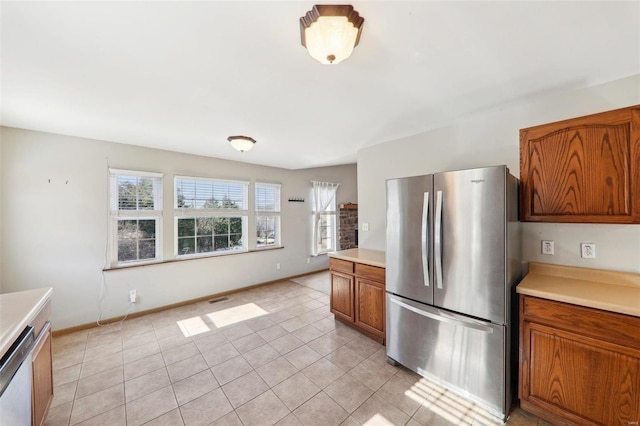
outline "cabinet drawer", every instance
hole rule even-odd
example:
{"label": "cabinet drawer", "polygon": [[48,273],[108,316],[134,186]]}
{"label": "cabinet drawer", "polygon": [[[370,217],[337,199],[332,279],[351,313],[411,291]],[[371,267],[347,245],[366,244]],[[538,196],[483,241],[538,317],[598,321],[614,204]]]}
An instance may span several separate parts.
{"label": "cabinet drawer", "polygon": [[49,299],[37,314],[33,321],[29,325],[34,328],[34,335],[37,339],[45,325],[49,319],[51,312],[51,303]]}
{"label": "cabinet drawer", "polygon": [[556,328],[574,332],[581,335],[640,350],[640,318],[632,316],[585,307],[533,297],[525,296],[522,300],[522,307],[523,319],[552,326]]}
{"label": "cabinet drawer", "polygon": [[330,258],[330,269],[333,270],[346,273],[352,274],[354,271],[354,263],[352,262],[334,258]]}
{"label": "cabinet drawer", "polygon": [[385,281],[385,269],[383,268],[357,263],[355,265],[355,274],[358,276],[378,281],[384,283]]}

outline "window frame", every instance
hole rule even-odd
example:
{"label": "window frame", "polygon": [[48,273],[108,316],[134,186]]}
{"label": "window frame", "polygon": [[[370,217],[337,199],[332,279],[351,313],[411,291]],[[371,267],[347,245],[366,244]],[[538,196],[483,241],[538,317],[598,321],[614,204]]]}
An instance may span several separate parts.
{"label": "window frame", "polygon": [[[314,212],[314,216],[319,213],[320,217],[327,216],[332,223],[331,230],[331,236],[332,246],[328,248],[324,249],[320,249],[319,247],[322,240],[321,232],[316,234],[316,241],[312,242],[316,245],[317,256],[329,253],[337,250],[337,226],[338,228],[337,219],[337,204],[335,196],[331,204],[324,211],[320,212]],[[314,226],[316,226],[314,221]]]}
{"label": "window frame", "polygon": [[[173,228],[174,232],[174,258],[178,260],[207,257],[221,256],[234,254],[245,253],[249,251],[248,237],[249,233],[249,214],[248,203],[249,199],[248,195],[249,185],[248,181],[231,180],[201,177],[178,175],[174,175],[173,192],[174,220],[174,224]],[[235,209],[223,208],[178,207],[178,182],[183,181],[208,182],[215,186],[216,183],[229,184],[237,184],[242,185],[242,200],[243,204],[242,208]],[[242,236],[243,244],[241,249],[217,250],[213,250],[206,252],[197,252],[197,218],[240,218],[242,222]],[[180,254],[180,238],[185,238],[179,236],[179,219],[195,219],[194,234],[196,251],[194,253]],[[215,235],[212,229],[212,248],[215,248]]]}
{"label": "window frame", "polygon": [[[338,236],[338,216],[337,207],[338,203],[337,198],[337,191],[340,185],[341,184],[336,184],[335,193],[326,209],[322,211],[317,211],[315,188],[312,188],[312,236],[311,240],[312,248],[312,256],[319,256],[338,250],[338,244],[337,240]],[[319,246],[322,239],[319,224],[316,224],[316,216],[328,216],[332,222],[331,233],[332,246],[326,249],[320,249]]]}
{"label": "window frame", "polygon": [[[163,173],[109,168],[109,251],[109,267],[114,268],[122,268],[140,265],[158,263],[163,262],[163,240],[162,236],[163,224]],[[120,222],[127,220],[155,220],[155,258],[122,261],[118,260],[119,242],[118,234]],[[153,209],[120,209],[119,188],[119,177],[151,178],[153,187]],[[139,256],[139,246],[135,252]]]}
{"label": "window frame", "polygon": [[[337,219],[337,212],[328,209],[321,213],[320,214],[321,218],[324,216],[328,218],[328,221],[332,223],[326,227],[331,230],[330,241],[331,239],[332,244],[329,248],[323,249],[317,249],[318,256],[320,255],[335,251],[337,250],[337,226],[338,228]],[[321,244],[322,238],[322,232],[318,236],[319,240],[315,242],[317,246]]]}
{"label": "window frame", "polygon": [[[278,183],[256,182],[254,184],[254,214],[255,248],[257,250],[268,250],[282,247],[282,229],[281,224],[282,202],[281,189],[282,185]],[[275,219],[275,224],[274,243],[267,245],[260,245],[258,242],[258,221],[262,217]],[[274,210],[262,210],[258,209],[258,191],[259,187],[272,188],[277,189],[277,204],[274,200],[275,207]]]}

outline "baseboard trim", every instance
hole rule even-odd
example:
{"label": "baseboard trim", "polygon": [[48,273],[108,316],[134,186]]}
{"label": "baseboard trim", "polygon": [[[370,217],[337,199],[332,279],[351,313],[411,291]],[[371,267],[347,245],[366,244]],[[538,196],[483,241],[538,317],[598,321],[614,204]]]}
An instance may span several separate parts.
{"label": "baseboard trim", "polygon": [[[268,281],[240,288],[222,292],[187,300],[142,311],[132,313],[127,316],[123,315],[101,320],[101,324],[106,325],[112,324],[121,321],[125,318],[135,318],[183,306],[225,296],[236,293],[277,283],[291,280],[329,270],[328,268],[291,276],[275,280]],[[93,322],[53,331],[52,332],[53,337],[57,337],[68,334],[98,327],[97,322]]]}

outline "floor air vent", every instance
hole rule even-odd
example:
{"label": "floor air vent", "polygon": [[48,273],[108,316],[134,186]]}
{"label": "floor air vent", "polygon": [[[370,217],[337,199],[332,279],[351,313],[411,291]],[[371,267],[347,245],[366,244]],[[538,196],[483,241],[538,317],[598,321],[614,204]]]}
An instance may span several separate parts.
{"label": "floor air vent", "polygon": [[211,304],[228,300],[228,297],[220,297],[222,298],[213,299],[208,301],[209,304]]}

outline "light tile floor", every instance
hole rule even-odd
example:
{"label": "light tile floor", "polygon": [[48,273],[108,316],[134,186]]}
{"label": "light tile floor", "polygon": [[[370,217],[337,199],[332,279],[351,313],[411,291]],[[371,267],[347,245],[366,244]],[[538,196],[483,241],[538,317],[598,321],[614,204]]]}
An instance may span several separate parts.
{"label": "light tile floor", "polygon": [[[285,425],[452,425],[493,425],[499,423],[473,404],[404,369],[387,364],[384,347],[335,320],[329,310],[329,296],[289,281],[228,295],[228,300],[214,303],[203,302],[127,320],[123,323],[53,338],[53,359],[55,394],[46,424],[51,425]],[[508,425],[541,425],[546,423],[516,408],[509,417]]]}
{"label": "light tile floor", "polygon": [[325,271],[316,273],[292,279],[291,281],[313,289],[321,292],[326,294],[330,294],[330,275],[329,271]]}

